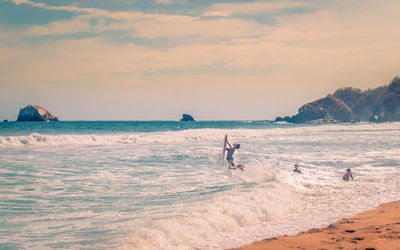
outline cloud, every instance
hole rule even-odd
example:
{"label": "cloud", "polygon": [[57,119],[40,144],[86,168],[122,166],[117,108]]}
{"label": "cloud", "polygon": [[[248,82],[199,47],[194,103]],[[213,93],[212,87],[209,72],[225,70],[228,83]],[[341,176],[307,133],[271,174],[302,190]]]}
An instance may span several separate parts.
{"label": "cloud", "polygon": [[145,39],[149,40],[156,39],[168,39],[175,45],[183,44],[213,42],[220,41],[228,41],[235,39],[257,37],[263,36],[268,31],[268,27],[253,21],[238,19],[230,19],[202,20],[196,17],[159,15],[147,15],[143,18],[138,18],[134,20],[124,20],[116,22],[108,22],[106,18],[97,17],[94,24],[92,15],[79,15],[72,19],[54,22],[44,25],[36,25],[15,33],[14,35],[22,37],[33,37],[55,35],[64,35],[85,32],[87,35],[110,31],[120,32],[117,34],[113,34],[112,39],[117,41],[120,35]]}
{"label": "cloud", "polygon": [[[155,104],[155,113],[166,111],[164,103],[172,103],[184,96],[190,99],[199,98],[202,108],[212,100],[221,103],[221,93],[232,99],[240,98],[241,116],[249,110],[261,110],[262,114],[271,106],[288,107],[281,114],[288,110],[294,113],[299,104],[318,98],[348,84],[363,88],[373,87],[398,74],[400,43],[400,33],[393,31],[400,18],[396,10],[400,7],[398,1],[388,5],[373,4],[365,7],[363,2],[364,9],[354,6],[337,6],[333,9],[306,14],[277,17],[279,25],[269,26],[237,18],[205,19],[187,16],[139,14],[134,17],[109,23],[96,16],[100,21],[94,28],[88,25],[93,14],[84,12],[70,20],[56,22],[42,26],[35,26],[24,32],[43,35],[67,32],[80,32],[85,29],[100,32],[106,30],[120,30],[136,36],[151,39],[166,37],[181,41],[173,46],[160,49],[133,43],[116,44],[105,42],[104,36],[73,40],[52,40],[45,43],[31,44],[18,40],[5,43],[11,37],[4,33],[0,42],[0,83],[17,93],[24,92],[28,95],[46,96],[42,91],[53,91],[48,96],[56,96],[58,101],[68,92],[66,102],[71,102],[70,98],[79,94],[84,101],[91,97],[96,100],[126,100],[127,107],[138,100],[138,110],[145,104],[153,103],[157,100],[163,100],[162,108]],[[210,42],[214,37],[221,40]],[[180,106],[188,107],[186,102]]]}
{"label": "cloud", "polygon": [[43,3],[31,2],[33,1],[27,0],[13,0],[11,1],[17,5],[26,4],[36,7],[44,7],[47,6]]}
{"label": "cloud", "polygon": [[[15,50],[15,56],[5,49],[5,67],[12,58],[20,58],[14,62],[23,64],[1,77],[35,79],[77,79],[92,75],[94,79],[110,79],[115,77],[148,76],[155,72],[159,75],[172,72],[176,75],[185,74],[193,69],[200,69],[206,76],[208,68],[211,75],[218,73],[212,68],[223,64],[227,71],[254,72],[252,69],[266,69],[274,67],[274,71],[257,72],[265,75],[266,79],[286,79],[299,77],[311,82],[318,80],[322,81],[327,76],[337,79],[354,77],[354,71],[365,69],[372,72],[379,70],[376,65],[385,65],[385,71],[391,71],[399,62],[393,51],[400,51],[400,35],[393,32],[391,24],[398,23],[399,19],[394,10],[381,10],[375,8],[372,16],[363,12],[355,15],[350,13],[322,11],[310,14],[292,16],[279,19],[280,26],[267,27],[257,23],[238,19],[204,20],[195,17],[159,15],[146,15],[146,18],[107,25],[99,24],[100,29],[121,29],[129,31],[140,37],[151,39],[164,37],[175,38],[183,41],[175,46],[160,50],[132,43],[120,45],[108,44],[100,37],[73,41],[53,41],[33,49],[27,46]],[[78,32],[82,29],[89,29],[88,23],[90,15],[82,15],[73,20],[55,23],[45,26],[34,27],[28,31],[34,34],[51,34],[63,30],[70,32]],[[200,41],[214,38],[227,40],[210,43],[200,43]],[[190,43],[187,37],[197,37],[196,42]],[[23,57],[24,52],[27,56]]]}
{"label": "cloud", "polygon": [[151,19],[143,19],[131,24],[136,36],[151,39],[166,37],[167,38],[187,38],[194,39],[198,42],[211,41],[217,41],[221,39],[231,40],[233,38],[261,36],[266,32],[266,27],[256,22],[240,19],[202,20],[198,18],[187,17],[173,18],[162,16],[158,16]]}
{"label": "cloud", "polygon": [[202,15],[206,16],[229,17],[235,14],[245,14],[249,15],[261,13],[267,11],[271,11],[289,8],[311,6],[311,4],[307,2],[282,1],[256,1],[258,2],[242,3],[220,3],[211,5],[208,10]]}
{"label": "cloud", "polygon": [[33,26],[21,32],[20,31],[20,35],[27,36],[39,36],[60,35],[71,34],[79,32],[86,32],[91,29],[90,20],[91,16],[80,16],[73,19],[64,21],[53,22],[49,24],[45,25],[41,25]]}
{"label": "cloud", "polygon": [[[207,76],[207,68],[211,74],[217,74],[213,67],[224,64],[228,71],[253,72],[252,69],[267,69],[273,66],[273,71],[264,71],[265,79],[279,81],[299,78],[303,82],[324,81],[324,77],[331,77],[331,81],[344,78],[353,79],[355,72],[367,71],[376,73],[381,68],[376,65],[385,65],[383,72],[392,71],[399,62],[394,51],[400,51],[400,34],[393,32],[393,24],[400,22],[394,8],[379,9],[375,6],[370,12],[321,11],[310,14],[285,17],[278,17],[279,25],[270,27],[251,21],[230,18],[226,19],[204,20],[195,17],[168,15],[139,15],[143,18],[123,20],[119,22],[108,24],[104,22],[99,22],[96,33],[106,30],[122,30],[138,37],[153,39],[165,37],[179,41],[175,46],[162,49],[156,49],[149,46],[140,46],[133,43],[118,45],[105,43],[101,37],[76,40],[52,41],[40,46],[21,46],[13,50],[3,48],[2,55],[5,68],[10,70],[1,76],[8,79],[36,79],[40,80],[59,79],[77,79],[91,76],[95,79],[111,79],[121,77],[147,77],[156,71],[158,75],[172,72],[176,75],[185,74],[193,69],[200,69]],[[28,34],[46,35],[67,32],[79,32],[92,29],[89,24],[91,15],[87,14],[62,22],[57,22],[44,26],[35,26],[25,32]],[[215,38],[217,41],[201,43]]]}
{"label": "cloud", "polygon": [[186,0],[155,0],[156,3],[160,4],[164,4],[179,3],[186,3]]}
{"label": "cloud", "polygon": [[117,11],[113,12],[102,9],[94,8],[86,8],[75,6],[51,6],[44,3],[33,2],[29,0],[12,0],[13,3],[17,5],[26,4],[35,7],[50,10],[68,11],[72,12],[85,14],[89,14],[95,17],[102,17],[111,18],[117,20],[129,19],[133,19],[144,16],[143,15],[143,13],[139,12],[129,11],[131,12],[121,11]]}
{"label": "cloud", "polygon": [[[17,32],[19,36],[31,36],[62,35],[71,34],[79,32],[87,32],[87,34],[111,31],[116,31],[125,36],[148,39],[168,39],[176,44],[213,42],[222,40],[227,41],[233,39],[255,37],[261,36],[267,32],[268,27],[259,23],[254,21],[234,18],[205,20],[198,17],[179,15],[155,14],[146,14],[139,12],[111,12],[99,9],[87,8],[82,8],[74,6],[62,6],[54,7],[39,3],[38,7],[47,9],[58,10],[67,10],[82,13],[69,20],[64,20],[42,25],[32,26],[20,32]],[[36,4],[28,0],[14,0],[16,4],[29,4],[36,7]],[[97,20],[93,25],[93,18]],[[110,22],[107,20],[115,20]]]}

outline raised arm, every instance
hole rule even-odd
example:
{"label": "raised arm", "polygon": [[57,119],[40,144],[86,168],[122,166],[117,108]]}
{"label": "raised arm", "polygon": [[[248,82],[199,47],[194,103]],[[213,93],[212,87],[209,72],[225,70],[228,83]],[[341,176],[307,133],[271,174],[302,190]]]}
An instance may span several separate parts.
{"label": "raised arm", "polygon": [[228,140],[226,141],[229,147],[229,148],[233,148],[232,147]]}

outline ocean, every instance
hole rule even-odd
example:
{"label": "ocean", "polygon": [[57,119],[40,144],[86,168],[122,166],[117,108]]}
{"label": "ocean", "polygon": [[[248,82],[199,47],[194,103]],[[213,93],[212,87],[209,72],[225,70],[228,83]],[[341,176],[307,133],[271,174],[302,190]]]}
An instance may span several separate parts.
{"label": "ocean", "polygon": [[[211,121],[189,122],[157,121],[78,121],[80,122],[0,123],[0,249],[224,249],[279,235],[290,235],[316,227],[325,226],[337,220],[374,207],[382,203],[400,199],[400,123],[370,123],[315,125],[300,125],[245,121]],[[240,143],[241,148],[234,153],[235,163],[247,165],[245,171],[227,169],[227,163],[221,160],[223,141],[226,133],[231,143]],[[341,179],[348,167],[352,169],[354,180],[346,182]],[[295,163],[299,164],[303,173],[299,174],[292,171]]]}

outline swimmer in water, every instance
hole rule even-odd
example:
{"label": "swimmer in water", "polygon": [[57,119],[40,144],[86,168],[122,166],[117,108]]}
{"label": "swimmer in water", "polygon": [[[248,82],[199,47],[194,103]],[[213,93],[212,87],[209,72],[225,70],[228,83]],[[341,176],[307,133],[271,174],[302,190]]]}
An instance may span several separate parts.
{"label": "swimmer in water", "polygon": [[352,173],[350,168],[348,168],[346,173],[343,177],[343,180],[347,182],[348,180],[349,182],[350,177],[353,181],[353,178]]}
{"label": "swimmer in water", "polygon": [[299,170],[299,165],[297,164],[294,165],[295,169],[292,171],[300,174],[302,173],[300,169]]}

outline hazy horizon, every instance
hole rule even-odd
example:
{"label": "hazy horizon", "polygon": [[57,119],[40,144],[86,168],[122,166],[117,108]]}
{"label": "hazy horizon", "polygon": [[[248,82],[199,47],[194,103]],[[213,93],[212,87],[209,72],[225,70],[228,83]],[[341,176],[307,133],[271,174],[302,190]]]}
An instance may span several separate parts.
{"label": "hazy horizon", "polygon": [[352,87],[364,90],[389,84],[392,79],[399,74],[400,33],[395,31],[400,20],[398,13],[400,2],[392,0],[381,2],[370,0],[346,1],[342,0],[326,1],[319,0],[247,1],[133,0],[99,1],[79,0],[72,2],[65,0],[0,0],[0,119],[16,120],[20,108],[32,103],[44,107],[64,121],[82,121],[119,120],[124,121],[179,120],[184,112],[190,114],[197,120],[273,120],[277,116],[294,115],[302,104],[321,98],[341,87]]}

